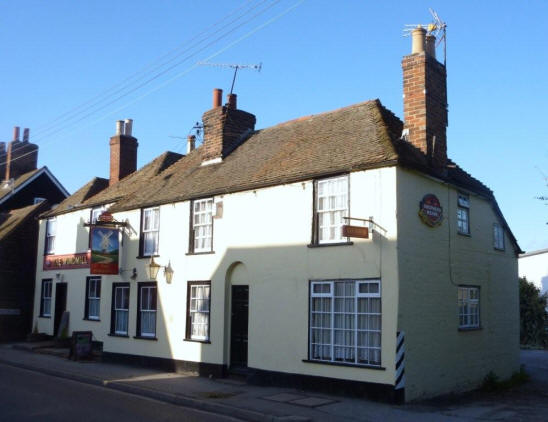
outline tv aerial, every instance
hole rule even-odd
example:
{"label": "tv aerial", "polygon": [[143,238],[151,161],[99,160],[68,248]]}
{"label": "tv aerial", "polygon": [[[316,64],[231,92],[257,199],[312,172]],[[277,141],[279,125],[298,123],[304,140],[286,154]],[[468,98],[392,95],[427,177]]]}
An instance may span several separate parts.
{"label": "tv aerial", "polygon": [[444,59],[444,66],[446,63],[446,32],[447,24],[441,20],[437,12],[430,8],[429,7],[429,11],[432,17],[432,22],[425,24],[405,24],[404,32],[404,36],[410,36],[412,31],[417,28],[421,28],[426,29],[428,35],[433,35],[437,39],[436,46],[443,42]]}
{"label": "tv aerial", "polygon": [[256,64],[234,64],[220,63],[202,62],[198,62],[198,65],[207,65],[207,66],[231,68],[234,69],[234,74],[230,91],[230,94],[232,94],[238,70],[241,69],[248,69],[255,70],[259,72],[262,67],[262,63]]}

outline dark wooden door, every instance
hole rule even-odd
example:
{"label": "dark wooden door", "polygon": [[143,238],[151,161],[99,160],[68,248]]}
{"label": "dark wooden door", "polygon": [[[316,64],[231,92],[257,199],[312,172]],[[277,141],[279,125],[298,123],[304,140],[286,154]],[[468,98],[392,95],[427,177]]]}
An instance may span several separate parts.
{"label": "dark wooden door", "polygon": [[232,369],[247,368],[248,348],[248,319],[249,297],[249,286],[232,286],[232,304],[231,327],[231,342],[230,365]]}
{"label": "dark wooden door", "polygon": [[54,324],[54,336],[57,336],[60,322],[61,322],[61,318],[66,309],[67,293],[67,283],[56,283],[55,303]]}

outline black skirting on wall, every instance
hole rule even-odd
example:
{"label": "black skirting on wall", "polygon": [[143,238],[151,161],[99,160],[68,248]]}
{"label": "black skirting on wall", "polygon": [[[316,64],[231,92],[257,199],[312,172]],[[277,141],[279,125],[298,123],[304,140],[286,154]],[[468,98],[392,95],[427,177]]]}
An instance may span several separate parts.
{"label": "black skirting on wall", "polygon": [[221,378],[227,376],[227,371],[225,365],[209,363],[187,361],[163,358],[137,355],[103,352],[102,357],[103,361],[108,362],[128,364],[133,365],[167,371],[176,372],[197,372],[200,376]]}
{"label": "black skirting on wall", "polygon": [[[253,368],[247,368],[246,381],[250,384],[262,386],[277,386],[324,392],[331,394],[365,398],[392,403],[404,403],[404,389],[395,390],[393,385],[357,381],[307,375],[270,371]],[[201,362],[195,362],[154,357],[106,352],[102,353],[103,360],[107,362],[129,364],[161,370],[175,372],[195,372],[202,376],[220,378],[228,376],[229,372],[226,365]]]}
{"label": "black skirting on wall", "polygon": [[404,402],[404,389],[395,390],[393,385],[349,380],[307,375],[269,371],[253,368],[249,368],[249,373],[247,377],[247,382],[251,384],[263,386],[277,386],[324,392],[330,394],[356,397],[359,398],[368,398],[373,400],[399,404]]}

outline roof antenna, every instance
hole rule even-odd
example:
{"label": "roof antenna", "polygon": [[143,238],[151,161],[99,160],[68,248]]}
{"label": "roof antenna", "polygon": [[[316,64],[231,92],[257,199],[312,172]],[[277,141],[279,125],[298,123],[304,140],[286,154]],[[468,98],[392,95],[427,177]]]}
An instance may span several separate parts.
{"label": "roof antenna", "polygon": [[[429,11],[433,19],[431,23],[427,24],[405,24],[404,32],[404,36],[410,36],[412,31],[418,27],[426,29],[428,35],[432,35],[436,37],[438,46],[443,40],[444,48],[444,67],[446,64],[446,32],[447,24],[439,18],[438,14],[434,10],[430,8]],[[438,38],[440,34],[442,35]]]}
{"label": "roof antenna", "polygon": [[262,67],[262,63],[256,64],[232,64],[218,63],[202,62],[198,62],[198,65],[204,65],[218,67],[228,67],[234,69],[234,74],[230,91],[230,94],[232,94],[238,70],[247,68],[248,69],[256,70],[260,72]]}

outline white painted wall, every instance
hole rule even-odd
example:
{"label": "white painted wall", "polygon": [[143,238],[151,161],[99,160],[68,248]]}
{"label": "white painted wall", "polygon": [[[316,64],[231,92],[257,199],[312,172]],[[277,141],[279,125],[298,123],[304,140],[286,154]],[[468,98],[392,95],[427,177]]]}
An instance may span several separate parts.
{"label": "white painted wall", "polygon": [[[88,270],[70,270],[58,271],[68,283],[67,309],[71,312],[70,330],[92,330],[96,339],[103,342],[105,351],[222,364],[229,364],[230,318],[230,284],[246,283],[250,286],[248,363],[250,367],[267,370],[393,384],[398,305],[398,289],[396,201],[396,171],[394,167],[351,173],[350,178],[350,215],[359,218],[373,218],[385,231],[377,229],[371,239],[354,239],[354,245],[309,248],[312,227],[313,183],[308,181],[215,197],[215,202],[223,201],[223,217],[214,221],[214,254],[188,255],[190,202],[161,205],[160,210],[159,257],[155,260],[162,265],[171,264],[175,272],[172,284],[166,284],[162,272],[158,277],[158,298],[157,341],[134,339],[136,329],[137,281],[147,281],[145,269],[148,260],[138,258],[140,210],[114,214],[115,220],[128,222],[123,238],[120,267],[125,270],[120,276],[102,276],[101,320],[97,322],[84,320],[85,280]],[[309,279],[381,278],[382,300],[382,370],[362,369],[303,362],[308,356],[308,327]],[[210,344],[185,341],[187,281],[212,280]],[[88,221],[90,209],[58,216],[57,254],[87,251],[87,229],[82,224]],[[129,339],[109,336],[112,282],[130,281]],[[37,277],[35,315],[39,314],[40,281],[55,275],[41,270],[45,224],[41,221]],[[53,319],[35,317],[39,331],[53,333]],[[133,267],[137,268],[138,277],[135,282],[129,279]]]}
{"label": "white painted wall", "polygon": [[[519,368],[519,297],[516,255],[509,237],[505,235],[505,251],[495,250],[493,242],[493,223],[500,223],[490,203],[481,197],[470,193],[470,236],[457,234],[457,189],[432,178],[413,172],[399,169],[398,176],[398,254],[400,281],[399,329],[405,332],[406,360],[406,401],[477,387],[491,369],[503,380]],[[480,286],[480,309],[481,329],[472,331],[458,331],[457,285]],[[419,204],[425,194],[436,194],[443,208],[444,218],[441,226],[432,228],[423,224],[418,215]]]}

